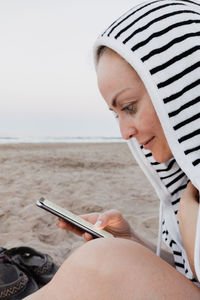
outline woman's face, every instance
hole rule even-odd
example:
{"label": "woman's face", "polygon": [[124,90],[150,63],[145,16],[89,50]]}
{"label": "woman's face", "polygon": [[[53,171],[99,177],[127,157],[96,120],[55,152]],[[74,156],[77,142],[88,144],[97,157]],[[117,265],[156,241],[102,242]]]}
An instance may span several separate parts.
{"label": "woman's face", "polygon": [[106,49],[100,57],[97,68],[97,75],[99,90],[106,101],[110,110],[112,110],[118,119],[122,137],[127,140],[133,137],[146,149],[151,150],[155,160],[158,162],[167,162],[172,156],[172,154],[166,139],[162,128],[152,103],[143,83],[133,68],[121,57],[110,49]]}

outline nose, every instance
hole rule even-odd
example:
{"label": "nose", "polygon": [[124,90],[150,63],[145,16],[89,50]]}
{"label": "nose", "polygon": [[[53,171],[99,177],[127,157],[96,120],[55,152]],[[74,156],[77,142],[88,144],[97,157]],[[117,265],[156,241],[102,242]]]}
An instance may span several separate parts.
{"label": "nose", "polygon": [[121,135],[123,139],[128,140],[132,138],[133,137],[135,137],[137,131],[135,127],[132,122],[123,120],[119,120],[119,123]]}

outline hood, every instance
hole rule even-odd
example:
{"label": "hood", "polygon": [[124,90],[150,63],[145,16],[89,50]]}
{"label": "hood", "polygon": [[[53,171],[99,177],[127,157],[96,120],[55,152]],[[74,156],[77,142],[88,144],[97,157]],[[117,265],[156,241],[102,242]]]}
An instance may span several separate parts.
{"label": "hood", "polygon": [[[165,163],[159,163],[155,161],[150,151],[145,149],[133,138],[128,143],[133,154],[155,189],[161,201],[162,207],[168,227],[171,228],[172,238],[179,246],[184,251],[177,223],[176,215],[181,194],[186,187],[189,179],[195,187],[200,191],[200,5],[198,1],[182,0],[161,0],[159,1],[147,1],[129,10],[109,26],[98,38],[94,47],[95,64],[97,61],[97,55],[99,47],[106,46],[112,49],[125,59],[136,71],[145,85],[158,116],[173,155],[172,159]],[[199,215],[195,246],[195,269],[200,282],[200,217]],[[162,229],[163,217],[161,214],[160,223],[160,233]]]}

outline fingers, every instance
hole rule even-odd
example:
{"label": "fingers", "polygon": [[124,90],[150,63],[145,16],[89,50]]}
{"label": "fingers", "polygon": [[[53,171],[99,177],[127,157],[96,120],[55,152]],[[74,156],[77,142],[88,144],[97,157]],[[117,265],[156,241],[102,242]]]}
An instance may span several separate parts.
{"label": "fingers", "polygon": [[68,224],[63,220],[60,218],[59,217],[57,224],[56,222],[56,226],[57,226],[62,229],[67,230],[68,230],[68,228],[69,224]]}
{"label": "fingers", "polygon": [[89,234],[89,233],[85,233],[83,234],[84,242],[87,242],[93,239],[92,235]]}
{"label": "fingers", "polygon": [[[81,236],[85,233],[84,230],[80,229],[75,225],[71,224],[70,223],[66,221],[61,218],[59,218],[57,223],[56,225],[60,228],[64,230],[70,231],[77,235]],[[90,213],[92,214],[83,215],[79,216],[90,223],[95,224],[97,219],[98,219],[99,213]],[[86,236],[84,236],[85,241],[91,240],[92,238],[92,236],[91,235],[87,233]]]}
{"label": "fingers", "polygon": [[80,229],[76,226],[65,221],[62,219],[60,217],[56,225],[57,226],[62,229],[73,232],[75,234],[81,236],[83,235],[84,231]]}
{"label": "fingers", "polygon": [[110,210],[98,215],[100,216],[98,217],[95,224],[97,227],[102,229],[108,226],[110,226],[115,223],[119,221],[122,217],[121,213],[118,211],[114,209]]}
{"label": "fingers", "polygon": [[91,213],[89,214],[85,214],[80,216],[80,217],[89,222],[93,224],[95,224],[100,214],[101,213]]}
{"label": "fingers", "polygon": [[59,219],[57,224],[56,224],[59,228],[69,231],[73,232],[75,234],[83,237],[85,242],[87,242],[93,239],[93,237],[88,233],[84,232],[76,227],[76,226],[73,225],[68,223],[65,221],[61,219]]}
{"label": "fingers", "polygon": [[[117,223],[118,225],[123,218],[120,212],[114,209],[102,213],[92,213],[84,215],[81,215],[81,218],[93,224],[100,229],[106,228],[107,226],[108,231],[112,231],[112,227],[115,228]],[[80,229],[75,225],[69,223],[60,218],[57,224],[56,225],[60,228],[65,230],[70,231],[80,236],[83,236],[85,242],[89,241],[89,240],[93,239],[92,235],[89,234]]]}

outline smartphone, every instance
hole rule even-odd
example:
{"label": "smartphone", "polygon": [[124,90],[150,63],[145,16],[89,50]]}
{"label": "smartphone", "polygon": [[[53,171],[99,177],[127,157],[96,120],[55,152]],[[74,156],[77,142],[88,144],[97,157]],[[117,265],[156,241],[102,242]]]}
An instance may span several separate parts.
{"label": "smartphone", "polygon": [[76,226],[84,232],[90,233],[93,237],[94,238],[104,237],[105,238],[112,237],[114,236],[110,233],[102,229],[99,229],[94,225],[69,211],[46,199],[43,197],[36,202],[36,205],[61,218],[69,223],[70,223]]}

